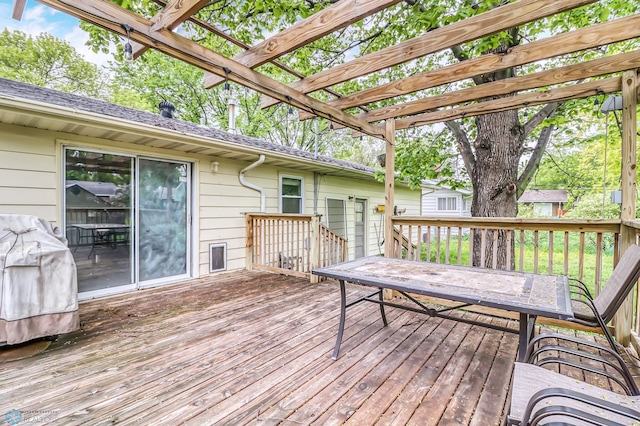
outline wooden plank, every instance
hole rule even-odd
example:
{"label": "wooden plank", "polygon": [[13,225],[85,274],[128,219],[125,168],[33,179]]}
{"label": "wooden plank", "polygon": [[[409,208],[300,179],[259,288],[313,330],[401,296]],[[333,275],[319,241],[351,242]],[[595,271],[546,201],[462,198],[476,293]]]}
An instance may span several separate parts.
{"label": "wooden plank", "polygon": [[445,345],[442,343],[448,341],[452,337],[457,338],[458,332],[453,332],[457,324],[452,321],[440,321],[438,325],[434,330],[409,357],[404,363],[391,374],[387,380],[362,402],[355,412],[347,413],[344,425],[373,425],[389,408],[397,399],[403,397],[408,385],[418,377],[421,370],[435,358],[438,358]]}
{"label": "wooden plank", "polygon": [[592,77],[619,72],[631,69],[640,68],[640,50],[636,50],[581,63],[552,69],[527,75],[500,80],[435,96],[425,97],[413,101],[381,108],[357,115],[361,119],[372,122],[403,116],[408,116],[452,105],[458,105],[480,99],[502,96],[523,91],[586,79]]}
{"label": "wooden plank", "polygon": [[[536,20],[595,2],[595,0],[521,0],[495,8],[486,12],[431,31],[423,35],[325,70],[291,84],[290,87],[303,93],[308,93],[365,75],[446,49],[464,43]],[[265,108],[277,104],[276,100],[263,98],[261,106]]]}
{"label": "wooden plank", "polygon": [[151,19],[151,31],[159,31],[163,29],[168,29],[173,30],[185,21],[192,15],[198,12],[203,7],[208,4],[210,0],[170,0],[164,8]]}
{"label": "wooden plank", "polygon": [[[458,389],[465,390],[469,384],[464,378],[470,379],[479,372],[467,370],[473,365],[473,358],[485,334],[487,329],[479,326],[472,326],[464,339],[458,347],[452,357],[435,382],[429,389],[424,398],[430,400],[430,404],[420,404],[411,415],[410,419],[405,423],[409,424],[432,425],[447,424],[446,417],[442,418],[444,412],[447,408],[458,411],[465,409],[457,406],[455,395]],[[462,416],[462,413],[455,413],[455,417]],[[464,423],[456,419],[458,424]]]}
{"label": "wooden plank", "polygon": [[[300,21],[277,34],[266,39],[245,51],[237,55],[233,59],[238,62],[249,67],[254,68],[271,61],[285,54],[371,15],[400,2],[402,0],[341,0],[301,21]],[[206,88],[210,88],[221,83],[224,79],[214,74],[205,74],[204,83]]]}
{"label": "wooden plank", "polygon": [[[623,72],[622,81],[622,95],[623,99],[622,120],[622,160],[621,183],[622,194],[621,215],[621,220],[631,220],[636,218],[637,176],[637,120],[638,92],[640,85],[637,70]],[[625,346],[629,345],[633,320],[633,294],[630,294],[625,300],[615,317],[615,334],[616,340]],[[636,234],[634,230],[623,226],[621,232],[621,249],[622,253],[636,241]]]}
{"label": "wooden plank", "polygon": [[445,109],[431,113],[417,115],[403,119],[396,119],[396,129],[402,129],[431,124],[496,112],[521,108],[525,105],[529,107],[574,99],[579,99],[604,93],[613,93],[621,90],[622,85],[620,77],[613,77],[608,79],[576,84],[571,86],[552,89],[531,93],[517,95],[512,97],[499,99],[455,108]]}
{"label": "wooden plank", "polygon": [[[429,391],[435,386],[439,386],[441,380],[447,380],[445,373],[450,362],[455,363],[455,355],[458,348],[466,339],[473,338],[469,331],[472,327],[468,324],[459,323],[447,337],[446,344],[440,344],[434,356],[430,357],[428,361],[424,363],[418,373],[407,385],[402,393],[402,398],[396,398],[377,422],[367,424],[387,425],[392,424],[406,424],[428,393],[432,397],[436,396]],[[477,319],[474,315],[464,316],[470,319]],[[426,417],[420,424],[428,424]],[[451,394],[446,394],[445,398],[449,398]],[[433,409],[438,410],[435,403]]]}
{"label": "wooden plank", "polygon": [[[556,56],[580,51],[622,41],[640,36],[640,15],[635,15],[591,26],[545,39],[513,47],[506,53],[484,55],[431,71],[422,73],[348,95],[326,102],[330,105],[343,109],[363,105],[398,96],[443,85],[484,74],[527,64]],[[300,113],[301,120],[313,117],[311,114]]]}
{"label": "wooden plank", "polygon": [[131,26],[130,39],[152,47],[166,54],[202,69],[224,77],[228,74],[228,78],[237,83],[290,104],[297,108],[310,111],[320,116],[375,137],[383,137],[384,133],[375,127],[344,112],[303,94],[277,81],[263,75],[189,39],[166,29],[159,31],[151,31],[152,22],[109,1],[97,0],[40,0],[40,2],[77,18],[119,34],[124,34],[123,23]]}
{"label": "wooden plank", "polygon": [[[194,23],[209,32],[216,35],[245,50],[249,49],[251,46],[229,35],[223,31],[200,19],[191,16],[188,20]],[[287,66],[281,62],[273,60],[271,63],[277,67],[298,78],[304,78],[304,75]],[[143,54],[148,47],[137,43],[132,43],[134,56],[136,58]],[[324,91],[338,98],[342,96],[340,94],[329,88],[325,88]],[[164,7],[167,3],[163,0],[154,0],[155,3]],[[205,75],[210,74],[205,71]]]}
{"label": "wooden plank", "polygon": [[[331,418],[334,413],[328,409],[348,391],[355,388],[365,390],[371,385],[364,378],[370,373],[374,372],[380,364],[380,360],[392,356],[394,352],[411,350],[417,346],[417,336],[411,336],[425,323],[417,321],[405,323],[412,316],[405,313],[397,318],[388,328],[388,337],[378,345],[374,346],[366,356],[356,362],[350,358],[330,367],[324,374],[299,386],[294,400],[279,401],[279,405],[262,414],[261,418],[286,418],[287,422],[298,424],[306,424],[311,421],[328,424],[318,420],[324,416]],[[236,416],[225,420],[227,424],[238,424],[241,419]],[[426,326],[427,331],[431,331],[432,327]]]}
{"label": "wooden plank", "polygon": [[[438,320],[434,318],[424,322],[388,356],[375,368],[371,370],[354,386],[338,398],[331,398],[327,397],[327,401],[336,401],[315,421],[319,424],[341,424],[347,421],[364,404],[373,405],[369,399],[373,397],[389,399],[384,396],[398,395],[402,387],[402,383],[406,383],[415,375],[417,370],[433,353],[438,347],[431,342],[438,338],[431,335],[437,333],[445,338],[447,333],[453,328],[454,324],[442,324],[449,321]],[[370,416],[375,414],[369,409],[363,408],[360,412],[363,412]],[[374,406],[378,407],[383,406],[386,401],[377,401]],[[294,408],[287,406],[288,409]]]}
{"label": "wooden plank", "polygon": [[22,17],[27,0],[14,0],[13,2],[12,15],[12,19],[20,21]]}

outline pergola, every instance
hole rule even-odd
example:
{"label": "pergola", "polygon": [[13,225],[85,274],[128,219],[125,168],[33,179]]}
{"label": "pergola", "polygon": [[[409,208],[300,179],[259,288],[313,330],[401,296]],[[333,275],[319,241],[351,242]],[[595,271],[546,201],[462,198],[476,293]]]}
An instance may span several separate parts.
{"label": "pergola", "polygon": [[[322,117],[341,127],[351,128],[356,135],[365,134],[386,140],[386,211],[393,211],[394,169],[394,135],[397,130],[501,111],[611,93],[623,93],[622,220],[635,220],[636,176],[636,156],[638,81],[637,70],[640,66],[640,50],[611,55],[573,65],[536,72],[407,102],[399,101],[391,106],[370,110],[370,104],[514,67],[544,61],[551,58],[640,37],[640,14],[594,25],[515,47],[506,52],[484,55],[342,96],[331,87],[364,76],[528,23],[596,2],[596,0],[519,0],[440,28],[431,30],[419,36],[348,61],[312,75],[303,75],[278,61],[280,57],[398,3],[402,0],[343,0],[328,3],[327,7],[253,46],[247,45],[198,18],[198,12],[209,4],[211,0],[155,0],[163,9],[153,17],[141,16],[106,0],[37,0],[43,4],[118,34],[128,35],[133,43],[133,56],[140,56],[147,48],[155,49],[204,70],[206,87],[212,87],[228,79],[261,93],[263,108],[283,102],[300,110],[300,118]],[[231,59],[173,31],[188,20],[245,50]],[[253,69],[270,62],[299,79],[288,86]],[[13,18],[20,19],[27,0],[13,0]],[[329,92],[333,99],[324,103],[307,94],[322,90]],[[635,241],[635,234],[623,235],[623,249]],[[391,215],[386,215],[385,234],[391,236],[392,222]],[[384,253],[390,257],[393,249],[389,240]],[[360,112],[350,113],[353,109],[362,107]]]}

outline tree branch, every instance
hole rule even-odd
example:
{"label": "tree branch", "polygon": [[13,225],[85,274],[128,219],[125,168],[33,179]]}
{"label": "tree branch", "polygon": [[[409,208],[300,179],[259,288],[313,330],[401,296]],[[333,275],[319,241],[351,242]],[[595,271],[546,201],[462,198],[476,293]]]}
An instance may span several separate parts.
{"label": "tree branch", "polygon": [[473,181],[475,162],[474,154],[470,143],[466,133],[456,121],[448,121],[444,123],[453,134],[458,144],[458,147],[470,179]]}
{"label": "tree branch", "polygon": [[555,128],[555,125],[551,125],[542,129],[537,143],[525,168],[525,169],[519,178],[517,184],[517,190],[516,197],[519,198],[522,194],[539,168],[540,163],[551,136]]}

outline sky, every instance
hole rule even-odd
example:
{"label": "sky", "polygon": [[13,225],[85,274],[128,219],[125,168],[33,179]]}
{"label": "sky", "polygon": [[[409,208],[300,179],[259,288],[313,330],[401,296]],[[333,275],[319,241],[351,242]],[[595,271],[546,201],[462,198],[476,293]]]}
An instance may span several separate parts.
{"label": "sky", "polygon": [[31,35],[36,36],[44,32],[66,41],[70,44],[89,61],[98,65],[104,65],[113,58],[110,54],[98,53],[93,53],[85,44],[88,39],[88,34],[79,28],[79,21],[75,18],[43,5],[33,0],[28,0],[22,18],[20,22],[11,18],[13,4],[13,0],[0,0],[0,29],[18,30]]}

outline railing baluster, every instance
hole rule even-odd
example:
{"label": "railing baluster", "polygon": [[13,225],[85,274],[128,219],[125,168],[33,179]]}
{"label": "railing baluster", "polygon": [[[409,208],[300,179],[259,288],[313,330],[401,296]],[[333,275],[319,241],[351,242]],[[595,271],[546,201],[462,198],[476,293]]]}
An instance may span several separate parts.
{"label": "railing baluster", "polygon": [[497,229],[493,229],[491,230],[492,234],[492,269],[497,269],[498,267],[498,258],[497,260],[498,252],[498,235],[499,233]]}
{"label": "railing baluster", "polygon": [[519,270],[520,272],[524,271],[524,259],[525,239],[525,231],[521,229],[520,234],[520,240],[519,261]]}
{"label": "railing baluster", "polygon": [[568,275],[569,273],[569,232],[565,230],[564,237],[564,275]]}
{"label": "railing baluster", "polygon": [[594,276],[595,281],[594,285],[596,296],[600,293],[602,282],[601,284],[602,272],[602,265],[603,257],[602,259],[603,245],[603,238],[602,233],[596,233],[596,251],[595,278]]}
{"label": "railing baluster", "polygon": [[538,273],[539,250],[539,232],[538,230],[534,230],[534,267],[533,271],[534,273]]}
{"label": "railing baluster", "polygon": [[447,231],[445,246],[445,264],[450,264],[450,247],[451,231],[451,227],[447,226]]}
{"label": "railing baluster", "polygon": [[481,250],[480,267],[485,268],[486,266],[486,236],[487,230],[488,229],[484,228],[481,231]]}
{"label": "railing baluster", "polygon": [[580,240],[579,261],[579,268],[578,279],[580,280],[584,280],[584,261],[585,239],[585,232],[581,232],[580,235]]}
{"label": "railing baluster", "polygon": [[553,254],[554,248],[553,249],[554,241],[554,234],[552,230],[548,233],[549,242],[548,245],[548,274],[553,274],[553,263],[554,252]]}

